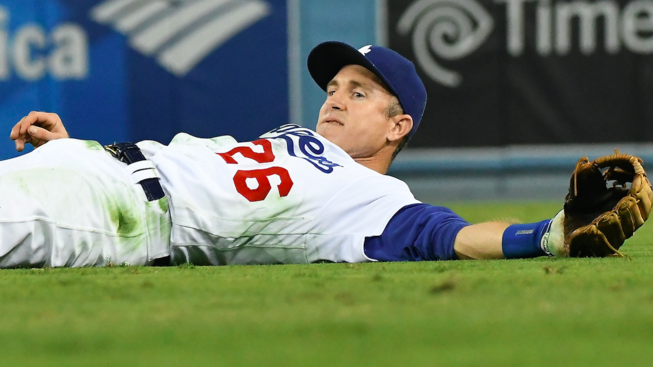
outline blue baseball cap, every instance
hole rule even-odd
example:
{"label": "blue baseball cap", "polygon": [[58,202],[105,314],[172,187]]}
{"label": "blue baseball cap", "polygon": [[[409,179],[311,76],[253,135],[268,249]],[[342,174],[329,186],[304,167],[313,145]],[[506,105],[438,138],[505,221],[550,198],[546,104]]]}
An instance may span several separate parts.
{"label": "blue baseball cap", "polygon": [[308,69],[312,77],[319,87],[326,91],[327,85],[345,65],[360,65],[371,71],[377,76],[390,88],[390,92],[397,97],[405,113],[411,116],[413,120],[413,126],[409,134],[410,137],[415,133],[421,121],[426,105],[427,97],[426,90],[422,81],[418,75],[412,62],[394,51],[384,47],[371,45],[365,46],[358,50],[350,45],[340,42],[330,41],[319,44],[310,52],[307,62]]}

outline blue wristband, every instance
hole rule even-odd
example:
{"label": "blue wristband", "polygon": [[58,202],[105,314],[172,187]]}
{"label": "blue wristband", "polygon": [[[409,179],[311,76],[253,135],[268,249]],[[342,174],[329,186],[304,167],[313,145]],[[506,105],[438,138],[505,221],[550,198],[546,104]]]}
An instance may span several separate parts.
{"label": "blue wristband", "polygon": [[503,253],[506,259],[523,258],[530,258],[548,255],[542,249],[540,244],[543,236],[547,231],[552,220],[545,220],[541,222],[525,224],[517,224],[509,226],[503,233],[502,242],[502,247]]}

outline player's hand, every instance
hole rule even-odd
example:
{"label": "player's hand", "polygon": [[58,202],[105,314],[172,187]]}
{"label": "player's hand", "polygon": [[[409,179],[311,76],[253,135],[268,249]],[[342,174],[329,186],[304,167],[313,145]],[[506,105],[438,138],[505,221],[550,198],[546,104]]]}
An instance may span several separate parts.
{"label": "player's hand", "polygon": [[26,143],[31,143],[34,147],[38,147],[49,141],[64,138],[68,138],[69,136],[60,118],[57,114],[53,113],[39,112],[33,111],[21,119],[11,130],[10,138],[15,141],[16,148],[19,152],[23,151]]}

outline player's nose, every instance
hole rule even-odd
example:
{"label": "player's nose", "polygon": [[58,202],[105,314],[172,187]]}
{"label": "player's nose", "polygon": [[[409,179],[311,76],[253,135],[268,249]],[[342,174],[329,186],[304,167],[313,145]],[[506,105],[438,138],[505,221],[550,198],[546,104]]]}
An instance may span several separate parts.
{"label": "player's nose", "polygon": [[328,108],[337,110],[341,110],[344,109],[344,103],[343,103],[341,94],[337,92],[336,92],[330,96],[329,97],[326,102]]}

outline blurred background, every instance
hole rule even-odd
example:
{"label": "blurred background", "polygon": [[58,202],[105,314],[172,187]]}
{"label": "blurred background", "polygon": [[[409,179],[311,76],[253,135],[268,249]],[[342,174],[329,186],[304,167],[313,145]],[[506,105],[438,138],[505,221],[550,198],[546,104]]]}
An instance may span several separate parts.
{"label": "blurred background", "polygon": [[[204,137],[229,134],[240,140],[253,140],[266,131],[288,122],[314,128],[324,93],[313,82],[304,65],[309,51],[321,41],[338,40],[360,47],[371,43],[389,46],[413,61],[428,90],[429,102],[419,131],[395,162],[389,173],[406,181],[422,201],[563,199],[576,161],[585,154],[591,158],[612,153],[614,148],[653,161],[653,0],[242,0],[0,0],[0,128],[8,137],[11,127],[31,109],[59,112],[72,137],[109,142],[151,139],[167,144],[178,131]],[[8,138],[0,146],[0,159],[16,157],[12,142]]]}

